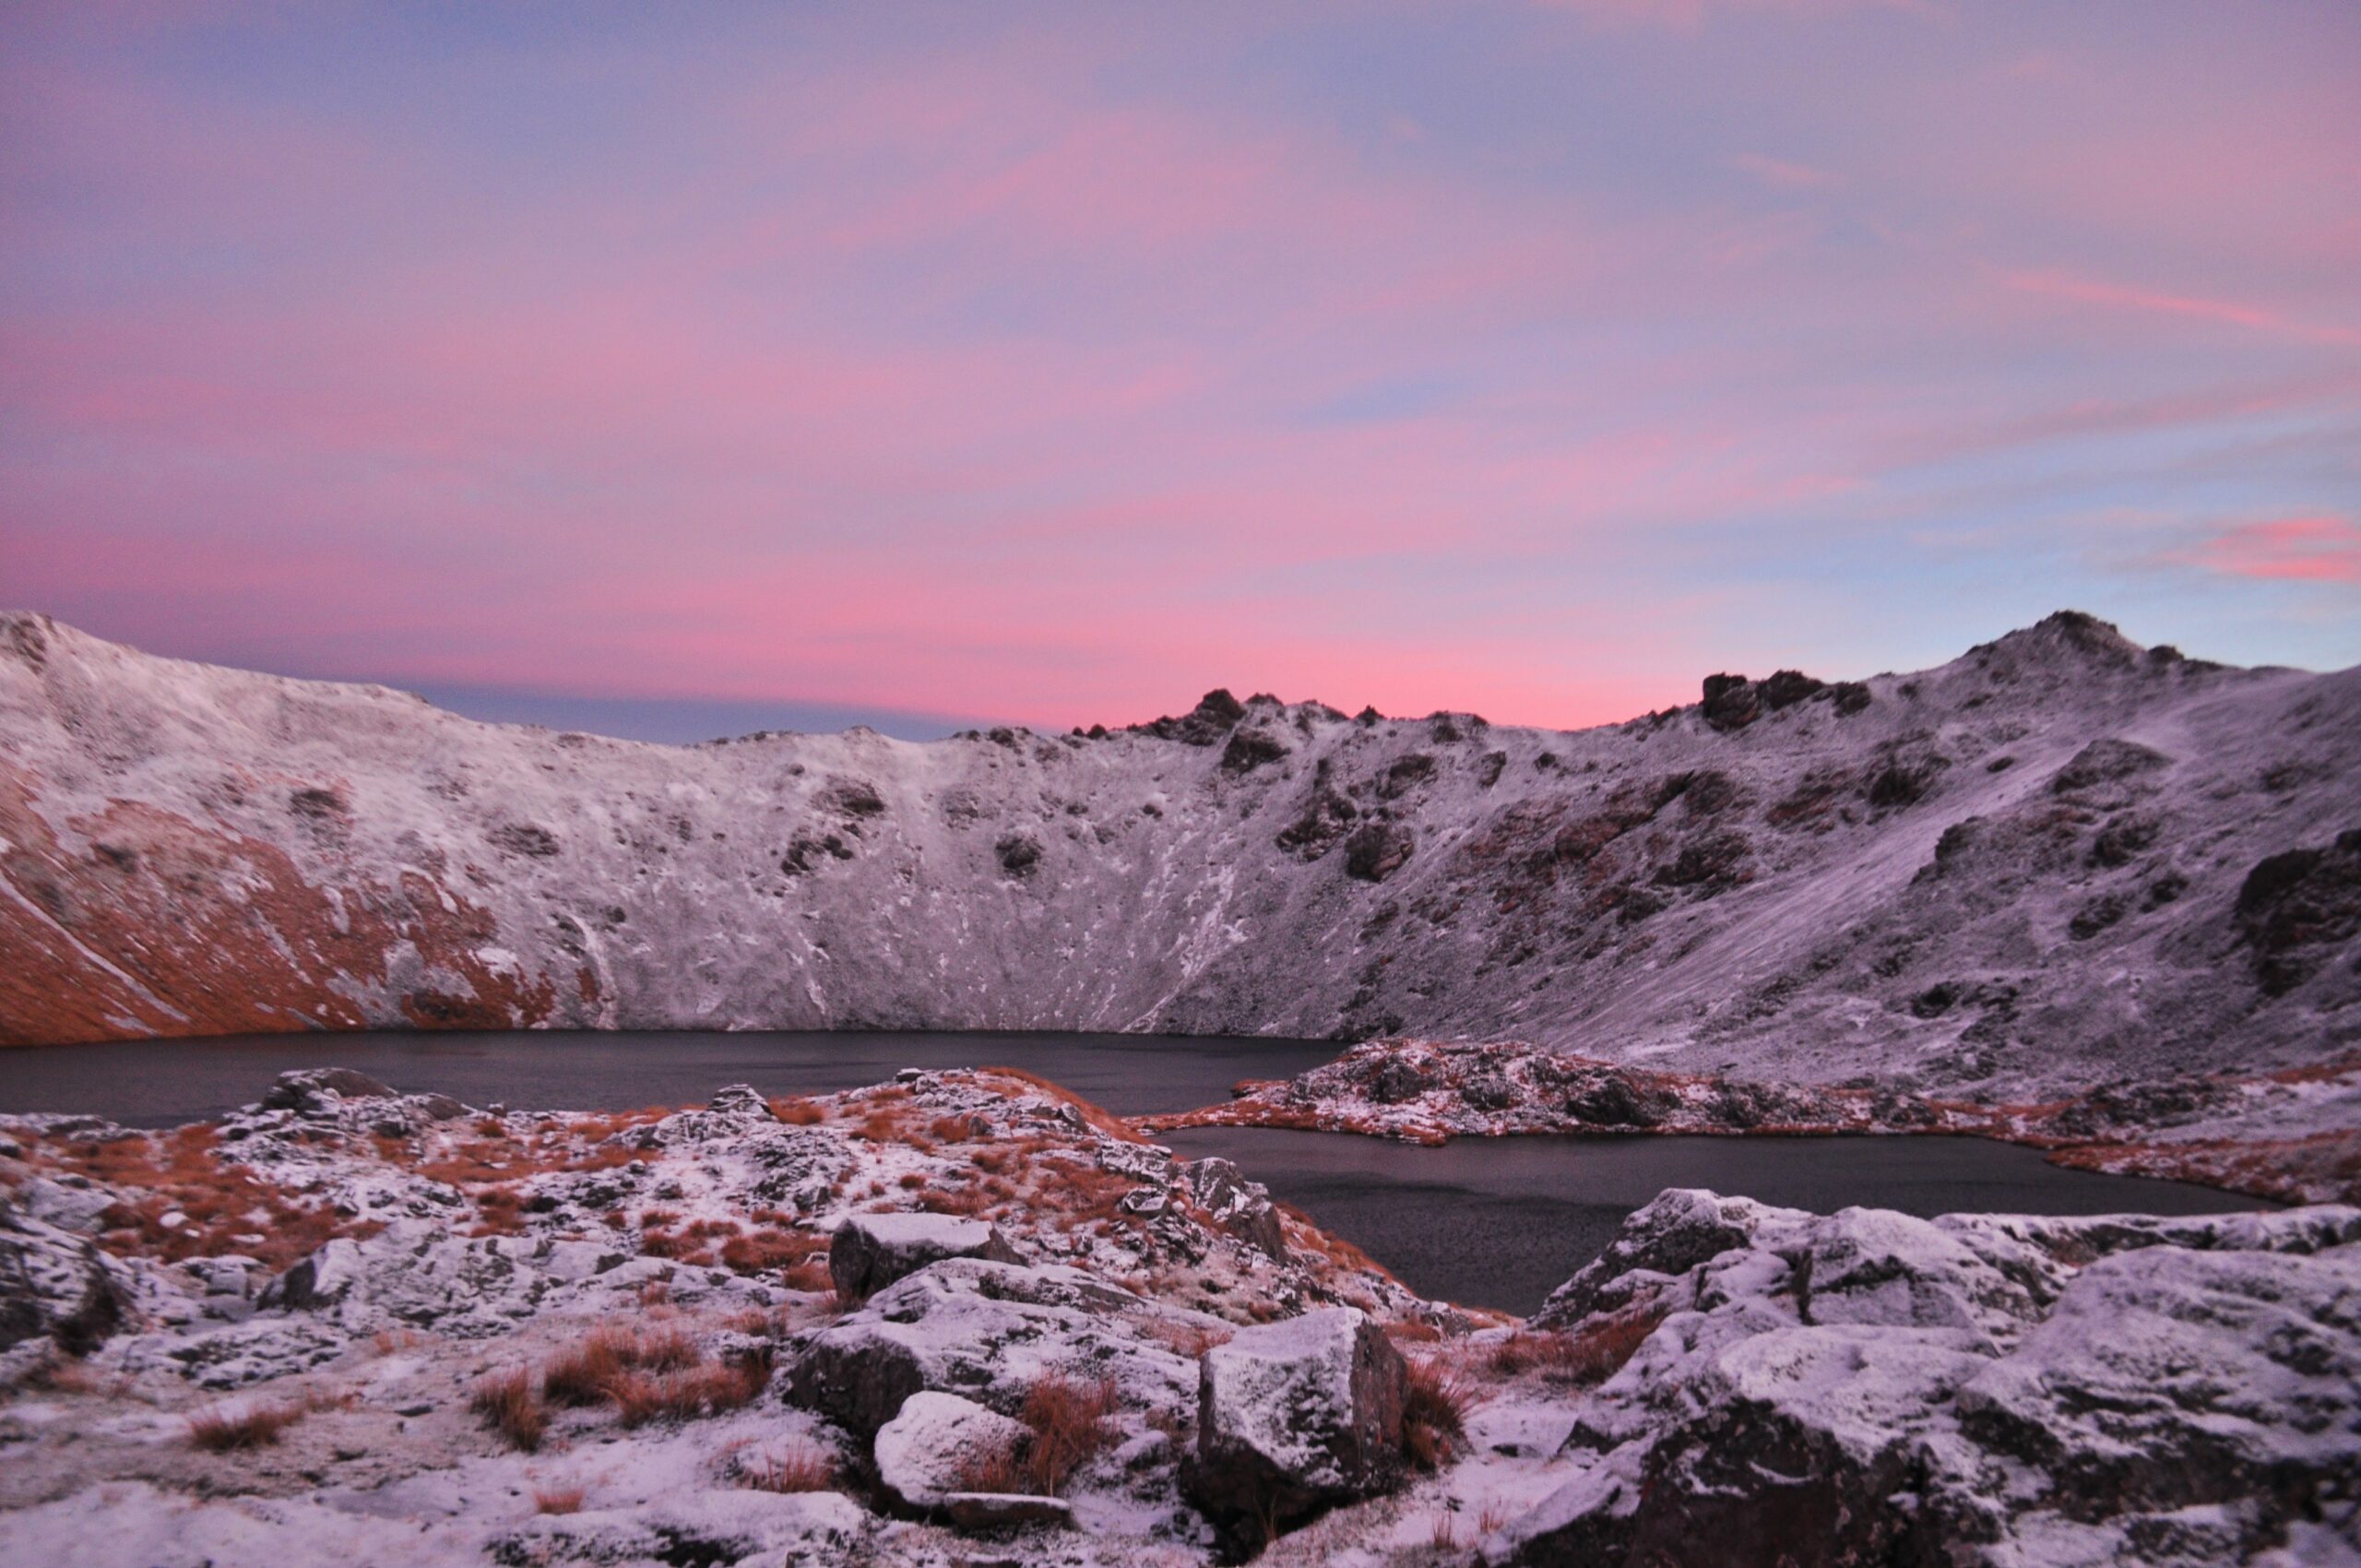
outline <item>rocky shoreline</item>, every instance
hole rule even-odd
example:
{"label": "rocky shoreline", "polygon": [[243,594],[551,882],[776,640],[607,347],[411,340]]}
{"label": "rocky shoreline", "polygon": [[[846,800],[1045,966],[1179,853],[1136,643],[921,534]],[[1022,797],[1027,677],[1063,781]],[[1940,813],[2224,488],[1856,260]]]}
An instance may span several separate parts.
{"label": "rocky shoreline", "polygon": [[[1700,1192],[1666,1192],[1527,1323],[1424,1301],[1221,1160],[1184,1161],[1051,1084],[1001,1071],[917,1073],[841,1095],[775,1101],[739,1087],[695,1109],[602,1114],[475,1108],[326,1070],[286,1075],[262,1102],[217,1123],[146,1134],[77,1116],[7,1118],[0,1141],[0,1560],[63,1564],[958,1562],[1584,1563],[2361,1563],[2361,1210],[2331,1204],[2208,1218],[1817,1216]],[[1584,1077],[1577,1063],[1553,1094],[1672,1099],[1659,1123],[1743,1102],[1774,1127],[1792,1110],[1706,1085]],[[1425,1046],[1392,1058],[1464,1085],[1484,1072],[1530,1085],[1535,1061]],[[1408,1129],[1442,1083],[1377,1104]]]}
{"label": "rocky shoreline", "polygon": [[1513,1042],[1473,1043],[1394,1039],[1366,1042],[1292,1079],[1243,1081],[1226,1103],[1133,1121],[1144,1133],[1204,1126],[1268,1127],[1348,1133],[1434,1146],[1456,1137],[1650,1134],[1702,1135],[1975,1135],[2044,1148],[2056,1162],[2099,1171],[2183,1180],[2289,1203],[2361,1202],[2361,1057],[2271,1074],[2218,1075],[2106,1087],[2047,1103],[1990,1106],[1876,1087],[1768,1084],[1707,1075],[1654,1072]]}

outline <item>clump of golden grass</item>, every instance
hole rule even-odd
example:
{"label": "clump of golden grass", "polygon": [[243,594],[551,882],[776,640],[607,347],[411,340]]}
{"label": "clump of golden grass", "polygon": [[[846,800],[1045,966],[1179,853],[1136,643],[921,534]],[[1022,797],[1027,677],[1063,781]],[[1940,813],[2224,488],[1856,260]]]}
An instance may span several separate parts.
{"label": "clump of golden grass", "polygon": [[586,1489],[577,1485],[555,1489],[537,1489],[533,1495],[537,1514],[549,1515],[570,1515],[578,1512],[586,1496]]}
{"label": "clump of golden grass", "polygon": [[1502,1375],[1514,1375],[1537,1369],[1544,1381],[1563,1385],[1582,1385],[1603,1382],[1620,1370],[1662,1321],[1662,1313],[1638,1310],[1590,1322],[1570,1331],[1515,1333],[1495,1346],[1488,1360],[1490,1371]]}
{"label": "clump of golden grass", "polygon": [[1073,1472],[1112,1444],[1117,1434],[1109,1420],[1117,1407],[1117,1388],[1112,1379],[1080,1380],[1053,1373],[1030,1386],[1018,1418],[1031,1431],[1023,1458],[1024,1476],[1033,1490],[1043,1495],[1056,1495]]}
{"label": "clump of golden grass", "polygon": [[239,1409],[210,1408],[188,1417],[190,1442],[199,1450],[217,1453],[251,1450],[278,1443],[282,1432],[309,1414],[307,1404],[300,1401],[272,1405],[259,1405]]}
{"label": "clump of golden grass", "polygon": [[477,1384],[470,1396],[470,1408],[517,1450],[537,1452],[546,1432],[547,1413],[528,1369],[518,1367],[487,1376]]}
{"label": "clump of golden grass", "polygon": [[758,1398],[769,1377],[769,1366],[756,1359],[731,1362],[705,1363],[665,1373],[626,1372],[610,1386],[608,1395],[623,1427],[635,1428],[662,1419],[691,1420],[740,1408]]}
{"label": "clump of golden grass", "polygon": [[837,1480],[837,1464],[834,1455],[820,1445],[807,1443],[764,1454],[738,1456],[732,1469],[738,1484],[751,1489],[781,1493],[804,1493],[835,1490]]}
{"label": "clump of golden grass", "polygon": [[677,1328],[653,1332],[635,1327],[611,1326],[595,1329],[578,1344],[544,1364],[542,1384],[546,1397],[553,1404],[575,1408],[609,1402],[615,1386],[629,1374],[640,1372],[662,1373],[695,1365],[701,1358],[695,1343]]}
{"label": "clump of golden grass", "polygon": [[1448,1460],[1465,1438],[1465,1419],[1472,1399],[1472,1391],[1460,1372],[1438,1358],[1409,1362],[1401,1432],[1403,1451],[1419,1467],[1433,1470]]}

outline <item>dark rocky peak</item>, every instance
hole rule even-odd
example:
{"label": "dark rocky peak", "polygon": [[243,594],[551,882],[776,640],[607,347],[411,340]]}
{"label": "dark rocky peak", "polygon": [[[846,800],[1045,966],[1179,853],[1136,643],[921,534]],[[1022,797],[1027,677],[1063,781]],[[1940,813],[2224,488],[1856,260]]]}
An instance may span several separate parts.
{"label": "dark rocky peak", "polygon": [[2132,669],[2142,661],[2146,649],[2123,635],[2117,626],[2082,611],[2064,610],[2052,613],[2032,626],[2013,631],[1992,642],[1972,647],[1964,659],[1973,665],[2000,673],[2023,669]]}
{"label": "dark rocky peak", "polygon": [[1247,716],[1248,707],[1225,688],[1216,688],[1207,693],[1189,714],[1177,718],[1164,716],[1147,724],[1128,727],[1134,731],[1196,746],[1209,746],[1221,742],[1240,721]]}

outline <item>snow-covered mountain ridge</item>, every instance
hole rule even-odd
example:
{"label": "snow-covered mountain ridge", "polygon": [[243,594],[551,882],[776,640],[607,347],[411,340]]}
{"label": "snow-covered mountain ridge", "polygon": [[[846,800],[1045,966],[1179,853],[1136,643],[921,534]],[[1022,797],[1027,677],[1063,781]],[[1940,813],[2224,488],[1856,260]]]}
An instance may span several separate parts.
{"label": "snow-covered mountain ridge", "polygon": [[1183,717],[1112,733],[1002,731],[918,745],[871,734],[768,735],[682,749],[469,722],[387,688],[303,682],[154,658],[30,614],[0,615],[0,1042],[312,1028],[434,1027],[1076,1028],[1524,1039],[1649,1067],[1830,1084],[1857,1081],[2011,1098],[2129,1077],[2294,1066],[2337,1057],[2360,1042],[2361,673],[2230,669],[2136,646],[2093,618],[2066,612],[1928,671],[1826,685],[1801,676],[1708,680],[1701,705],[1582,732],[1507,729],[1463,713],[1409,719],[1215,694]]}

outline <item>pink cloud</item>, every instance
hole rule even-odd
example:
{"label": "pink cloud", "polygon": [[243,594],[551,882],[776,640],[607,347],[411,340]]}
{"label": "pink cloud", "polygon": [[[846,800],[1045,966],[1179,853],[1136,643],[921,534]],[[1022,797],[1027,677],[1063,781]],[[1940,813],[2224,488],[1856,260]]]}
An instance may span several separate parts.
{"label": "pink cloud", "polygon": [[2056,272],[2023,271],[2006,275],[2006,285],[2020,291],[2119,310],[2179,316],[2233,326],[2312,342],[2343,346],[2361,345],[2361,329],[2319,326],[2293,320],[2278,311],[2229,301],[2175,294]]}
{"label": "pink cloud", "polygon": [[1812,166],[1754,153],[1743,153],[1732,160],[1733,165],[1773,189],[1797,190],[1826,187],[1836,183],[1836,176],[1831,172]]}
{"label": "pink cloud", "polygon": [[2172,559],[2213,572],[2242,577],[2361,586],[2361,528],[2341,517],[2321,515],[2248,522],[2229,528],[2191,550],[2177,553]]}

